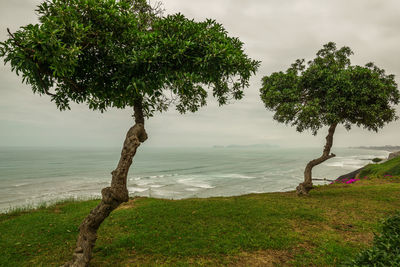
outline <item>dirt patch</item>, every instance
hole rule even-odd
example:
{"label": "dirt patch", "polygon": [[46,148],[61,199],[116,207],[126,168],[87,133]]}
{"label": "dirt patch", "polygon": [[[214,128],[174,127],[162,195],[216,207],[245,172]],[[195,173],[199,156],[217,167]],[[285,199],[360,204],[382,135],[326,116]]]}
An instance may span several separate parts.
{"label": "dirt patch", "polygon": [[52,211],[57,214],[61,213],[61,209],[58,207],[57,207]]}
{"label": "dirt patch", "polygon": [[135,202],[139,199],[141,198],[139,197],[135,197],[130,199],[128,200],[130,201],[121,204],[116,210],[130,209],[135,207]]}
{"label": "dirt patch", "polygon": [[[315,224],[308,222],[303,222],[299,224],[295,221],[291,222],[292,229],[303,236],[308,236],[311,238],[307,242],[311,242],[314,237],[318,239],[315,235],[326,233],[328,235],[334,234],[339,236],[343,241],[347,243],[351,242],[356,243],[361,243],[367,245],[371,244],[374,237],[373,233],[369,231],[359,231],[358,226],[349,223],[350,219],[346,218],[345,214],[344,214],[331,210],[327,213],[329,218],[330,218],[328,222],[319,224]],[[306,250],[310,250],[312,246],[308,246]]]}
{"label": "dirt patch", "polygon": [[283,266],[290,266],[289,261],[292,260],[292,255],[289,251],[283,250],[262,250],[264,251],[248,252],[243,252],[234,258],[236,259],[231,266],[240,267],[245,267],[249,266],[256,267]]}
{"label": "dirt patch", "polygon": [[341,235],[343,238],[343,239],[345,242],[362,243],[366,245],[370,245],[372,242],[374,238],[374,234],[371,232],[366,233],[348,232],[342,232]]}

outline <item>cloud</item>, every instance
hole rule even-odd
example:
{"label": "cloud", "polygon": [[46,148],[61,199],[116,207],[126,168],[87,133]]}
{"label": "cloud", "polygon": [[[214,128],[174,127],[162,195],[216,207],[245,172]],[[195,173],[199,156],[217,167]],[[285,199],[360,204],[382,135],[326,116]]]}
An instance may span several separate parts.
{"label": "cloud", "polygon": [[[400,25],[400,1],[396,0],[334,0],[206,0],[198,1],[176,0],[164,0],[164,7],[167,14],[179,12],[190,18],[200,21],[206,18],[212,18],[223,24],[231,36],[239,37],[245,44],[246,51],[252,58],[263,61],[258,74],[252,78],[250,88],[246,89],[246,98],[227,106],[220,107],[211,99],[209,105],[195,114],[180,115],[174,109],[150,119],[146,124],[150,137],[146,145],[151,146],[208,146],[219,144],[275,143],[286,146],[320,146],[324,140],[326,128],[315,138],[309,133],[298,134],[294,128],[279,124],[272,119],[273,114],[265,109],[259,98],[258,88],[262,77],[276,71],[284,70],[298,58],[311,59],[324,43],[335,41],[339,46],[348,45],[354,50],[353,63],[363,65],[371,60],[397,77],[397,82],[400,75],[400,62],[397,57],[400,53],[400,36],[398,32]],[[132,125],[131,111],[112,110],[104,114],[90,111],[84,106],[74,105],[71,112],[58,112],[48,98],[33,95],[29,87],[20,83],[19,78],[6,67],[1,67],[0,72],[0,145],[16,145],[21,144],[57,145],[61,143],[65,145],[120,146],[125,132]],[[335,137],[335,145],[341,146],[399,144],[398,139],[399,121],[388,125],[378,134],[355,128],[348,132],[340,127]],[[16,30],[21,25],[37,22],[33,11],[39,0],[0,1],[0,39],[6,39],[6,27]]]}

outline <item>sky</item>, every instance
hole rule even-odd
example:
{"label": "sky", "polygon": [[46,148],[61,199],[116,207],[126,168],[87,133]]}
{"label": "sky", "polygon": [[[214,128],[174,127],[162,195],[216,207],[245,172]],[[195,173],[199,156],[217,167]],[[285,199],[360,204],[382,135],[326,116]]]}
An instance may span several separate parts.
{"label": "sky", "polygon": [[[340,47],[345,45],[351,47],[355,54],[351,59],[353,64],[363,65],[371,61],[388,72],[396,75],[396,80],[400,85],[400,15],[400,1],[396,0],[206,0],[197,1],[187,0],[163,0],[165,14],[182,13],[187,17],[200,21],[211,18],[224,25],[230,36],[239,37],[244,44],[245,51],[251,58],[262,62],[258,72],[251,80],[251,86],[245,90],[245,98],[220,108],[211,96],[208,105],[196,113],[181,115],[172,108],[167,113],[159,114],[145,122],[149,138],[145,144],[149,147],[207,147],[215,145],[234,145],[271,144],[286,147],[308,147],[323,146],[327,128],[322,128],[316,137],[309,132],[299,133],[294,128],[274,121],[272,112],[265,109],[259,97],[259,91],[262,77],[277,71],[285,70],[298,58],[312,59],[323,44],[333,40]],[[118,110],[114,109],[102,114],[88,109],[85,105],[72,105],[72,110],[59,112],[48,96],[34,95],[29,86],[22,84],[20,77],[11,72],[10,66],[1,64],[0,69],[0,146],[52,146],[75,147],[114,147],[121,146],[126,132],[133,123],[131,110]],[[335,134],[334,145],[342,147],[353,146],[400,145],[399,137],[400,120],[388,125],[378,133],[370,132],[356,127],[347,132],[341,125]],[[41,1],[33,0],[0,0],[0,41],[7,38],[7,26],[12,32],[24,25],[38,22],[34,10]],[[400,107],[396,108],[400,116]]]}

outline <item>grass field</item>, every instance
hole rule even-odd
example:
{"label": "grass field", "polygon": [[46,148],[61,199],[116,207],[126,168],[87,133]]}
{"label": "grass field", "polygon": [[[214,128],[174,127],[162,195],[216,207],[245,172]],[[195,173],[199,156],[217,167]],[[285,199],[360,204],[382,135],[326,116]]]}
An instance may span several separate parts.
{"label": "grass field", "polygon": [[[373,232],[379,230],[379,221],[400,208],[400,179],[368,179],[350,185],[340,184],[319,187],[311,192],[310,196],[298,198],[294,192],[257,194],[236,197],[180,200],[176,201],[145,198],[136,198],[125,204],[113,213],[101,226],[91,266],[288,266],[334,266],[353,256],[373,241]],[[79,202],[67,202],[36,210],[14,212],[0,215],[0,266],[58,266],[69,259],[74,247],[79,224],[98,200]]]}

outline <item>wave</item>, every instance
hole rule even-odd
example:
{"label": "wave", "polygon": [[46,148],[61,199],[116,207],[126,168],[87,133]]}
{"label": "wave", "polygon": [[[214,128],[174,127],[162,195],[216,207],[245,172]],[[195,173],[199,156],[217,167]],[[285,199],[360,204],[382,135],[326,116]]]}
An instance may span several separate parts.
{"label": "wave", "polygon": [[149,188],[132,187],[131,187],[128,187],[129,194],[130,193],[135,193],[139,192],[139,193],[149,190]]}
{"label": "wave", "polygon": [[148,185],[152,188],[159,188],[167,186],[165,185],[160,185],[154,184],[152,185]]}
{"label": "wave", "polygon": [[148,176],[141,176],[133,178],[130,178],[127,180],[132,181],[136,181],[146,179],[148,179],[163,178],[177,176],[180,174],[175,173],[173,174],[164,174]]}
{"label": "wave", "polygon": [[344,162],[333,162],[331,163],[327,163],[323,164],[326,166],[333,167],[344,167]]}
{"label": "wave", "polygon": [[245,175],[241,174],[234,173],[230,174],[218,174],[220,175],[216,174],[215,176],[219,176],[225,178],[230,178],[247,179],[253,179],[257,178],[257,177]]}
{"label": "wave", "polygon": [[193,187],[203,188],[206,189],[211,189],[216,187],[206,183],[197,181],[192,178],[187,178],[185,179],[178,179],[177,182],[178,183],[186,185]]}
{"label": "wave", "polygon": [[159,172],[169,172],[180,171],[184,171],[198,169],[204,168],[209,166],[203,165],[205,166],[198,166],[187,168],[181,168],[171,169],[159,170]]}
{"label": "wave", "polygon": [[18,184],[12,185],[15,187],[19,187],[29,185],[33,185],[30,183],[20,183],[22,184]]}
{"label": "wave", "polygon": [[191,192],[195,192],[200,190],[200,188],[185,188],[185,190]]}

